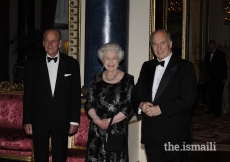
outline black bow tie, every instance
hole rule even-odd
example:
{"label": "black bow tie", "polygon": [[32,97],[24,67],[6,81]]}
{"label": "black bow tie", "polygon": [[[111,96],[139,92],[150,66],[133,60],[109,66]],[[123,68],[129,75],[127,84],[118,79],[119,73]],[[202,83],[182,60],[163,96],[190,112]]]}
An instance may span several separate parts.
{"label": "black bow tie", "polygon": [[156,66],[161,65],[163,68],[164,66],[165,61],[161,61],[160,63],[157,59]]}
{"label": "black bow tie", "polygon": [[53,58],[49,57],[47,57],[49,63],[51,60],[54,60],[55,64],[56,62],[58,57]]}

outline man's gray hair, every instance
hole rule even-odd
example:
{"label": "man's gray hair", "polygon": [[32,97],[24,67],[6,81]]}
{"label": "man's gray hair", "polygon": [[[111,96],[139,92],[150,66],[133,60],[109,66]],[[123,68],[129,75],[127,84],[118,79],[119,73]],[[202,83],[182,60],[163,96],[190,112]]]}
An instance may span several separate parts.
{"label": "man's gray hair", "polygon": [[46,33],[49,31],[55,31],[57,34],[59,40],[63,39],[61,38],[62,36],[60,30],[53,28],[52,29],[48,29],[44,32],[43,36],[43,40],[45,40]]}
{"label": "man's gray hair", "polygon": [[153,41],[152,43],[152,39],[154,35],[154,34],[160,31],[162,31],[166,33],[168,38],[168,42],[170,43],[171,41],[171,37],[170,32],[163,29],[159,29],[155,30],[155,31],[151,33],[150,38],[150,42],[152,46]]}

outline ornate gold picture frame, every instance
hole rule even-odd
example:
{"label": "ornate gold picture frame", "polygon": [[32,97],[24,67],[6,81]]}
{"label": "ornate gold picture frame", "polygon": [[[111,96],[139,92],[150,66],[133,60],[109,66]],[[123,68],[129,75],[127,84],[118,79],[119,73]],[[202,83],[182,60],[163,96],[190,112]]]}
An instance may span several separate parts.
{"label": "ornate gold picture frame", "polygon": [[[150,30],[149,34],[150,34],[155,30],[156,26],[170,31],[171,35],[177,35],[177,41],[180,46],[181,43],[181,47],[179,47],[180,51],[178,52],[181,58],[186,59],[188,60],[189,54],[189,4],[189,0],[150,0]],[[156,13],[160,15],[162,15],[162,22],[164,23],[156,25],[156,21],[155,16],[156,18]],[[152,51],[150,45],[149,55],[149,59],[153,59],[154,55]],[[169,15],[175,11],[176,13],[174,17],[173,15],[173,19],[177,21],[172,22],[172,15]],[[161,7],[156,7],[156,6],[158,2],[162,3],[163,11]],[[180,31],[176,33],[175,33],[174,29],[178,29],[179,26]],[[164,13],[159,13],[162,12]]]}
{"label": "ornate gold picture frame", "polygon": [[80,54],[81,36],[81,0],[69,0],[69,23],[68,27],[69,33],[68,52],[68,55],[78,60],[80,64]]}

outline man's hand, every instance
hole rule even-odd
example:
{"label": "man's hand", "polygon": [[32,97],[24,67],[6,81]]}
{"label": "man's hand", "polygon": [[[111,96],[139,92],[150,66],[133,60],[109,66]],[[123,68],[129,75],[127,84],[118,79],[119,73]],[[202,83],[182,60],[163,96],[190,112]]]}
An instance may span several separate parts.
{"label": "man's hand", "polygon": [[30,135],[34,134],[32,132],[32,124],[26,124],[24,125],[24,129],[26,133],[26,134]]}
{"label": "man's hand", "polygon": [[150,108],[154,106],[152,103],[148,102],[142,102],[139,104],[139,108],[146,114],[146,111]]}
{"label": "man's hand", "polygon": [[157,105],[158,106],[154,106],[152,103],[148,102],[141,102],[139,106],[140,109],[141,107],[141,109],[146,115],[151,117],[152,116],[157,116],[161,114],[161,111],[159,106]]}
{"label": "man's hand", "polygon": [[157,116],[161,114],[161,111],[159,106],[157,105],[158,106],[154,106],[148,109],[147,108],[146,115],[151,117],[152,116]]}
{"label": "man's hand", "polygon": [[75,133],[78,129],[79,126],[77,125],[70,124],[69,133],[71,135]]}

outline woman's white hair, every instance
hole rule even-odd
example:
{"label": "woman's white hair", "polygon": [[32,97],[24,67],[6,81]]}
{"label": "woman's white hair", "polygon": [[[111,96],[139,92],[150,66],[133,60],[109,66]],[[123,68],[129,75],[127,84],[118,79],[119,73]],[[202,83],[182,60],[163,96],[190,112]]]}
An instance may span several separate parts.
{"label": "woman's white hair", "polygon": [[118,44],[113,42],[111,42],[104,44],[98,51],[98,56],[99,60],[103,63],[103,58],[106,51],[111,50],[115,51],[117,53],[119,61],[120,63],[124,58],[124,51],[122,51],[122,49]]}

